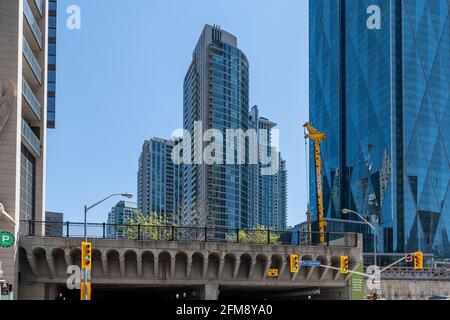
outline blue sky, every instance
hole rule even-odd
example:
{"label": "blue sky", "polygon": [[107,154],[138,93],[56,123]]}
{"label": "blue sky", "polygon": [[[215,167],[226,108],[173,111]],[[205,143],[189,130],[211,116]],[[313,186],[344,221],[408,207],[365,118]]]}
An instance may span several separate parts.
{"label": "blue sky", "polygon": [[[308,1],[304,0],[120,0],[58,0],[57,129],[48,131],[47,152],[47,210],[64,212],[65,220],[82,221],[83,204],[90,204],[109,194],[126,191],[136,193],[137,164],[143,141],[155,136],[169,138],[174,130],[182,127],[182,111],[183,79],[192,58],[192,52],[205,23],[216,24],[237,36],[240,49],[244,51],[250,62],[250,104],[259,106],[261,114],[279,124],[282,156],[288,161],[288,224],[293,225],[303,221],[307,198],[304,142],[302,125],[308,118]],[[66,29],[66,8],[74,3],[81,8],[81,30]],[[89,218],[89,222],[104,222],[111,207],[120,199],[109,201],[93,210]]]}

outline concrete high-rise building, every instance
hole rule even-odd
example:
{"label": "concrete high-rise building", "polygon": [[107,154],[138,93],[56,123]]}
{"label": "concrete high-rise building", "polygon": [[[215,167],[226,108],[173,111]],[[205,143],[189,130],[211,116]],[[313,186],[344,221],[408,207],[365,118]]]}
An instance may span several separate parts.
{"label": "concrete high-rise building", "polygon": [[139,161],[137,194],[138,202],[138,208],[145,214],[155,213],[166,218],[173,223],[179,224],[180,220],[182,197],[182,185],[183,169],[182,165],[175,165],[172,160],[172,150],[182,140],[172,141],[158,138],[154,138],[144,143]]}
{"label": "concrete high-rise building", "polygon": [[[322,146],[324,170],[323,182],[325,215],[330,221],[328,230],[350,230],[356,223],[347,223],[347,219],[358,220],[357,216],[348,217],[340,213],[344,207],[353,210],[377,223],[377,251],[388,253],[420,250],[442,256],[450,256],[449,234],[450,230],[450,157],[450,114],[449,99],[450,67],[450,45],[449,2],[445,0],[390,1],[386,0],[310,0],[310,119],[316,128],[327,134],[328,139]],[[314,168],[311,160],[311,203],[315,214]],[[373,251],[373,246],[366,242],[365,251]],[[368,231],[365,238],[370,241],[372,237]]]}
{"label": "concrete high-rise building", "polygon": [[[245,55],[238,47],[236,37],[218,27],[206,25],[195,48],[192,62],[187,72],[184,82],[184,129],[190,133],[192,146],[207,146],[202,137],[208,129],[215,129],[221,132],[224,137],[227,129],[241,129],[247,132],[249,124],[249,64]],[[249,169],[248,165],[226,164],[225,153],[223,164],[208,164],[204,161],[196,162],[196,157],[204,151],[193,147],[190,153],[185,153],[184,157],[189,163],[185,163],[183,212],[188,225],[229,228],[245,228],[249,226],[248,200],[249,182]],[[248,163],[247,151],[245,149],[246,163]],[[226,138],[224,138],[223,145],[227,144]],[[248,143],[244,146],[248,151]]]}
{"label": "concrete high-rise building", "polygon": [[55,212],[51,212],[47,211],[45,217],[45,236],[50,237],[63,237],[64,227],[64,215],[63,213]]}
{"label": "concrete high-rise building", "polygon": [[106,230],[108,238],[119,239],[124,237],[124,230],[122,226],[127,225],[130,218],[132,218],[136,213],[138,209],[137,204],[134,202],[124,201],[120,201],[112,208],[108,215],[107,226]]}
{"label": "concrete high-rise building", "polygon": [[[34,220],[43,221],[45,217],[45,156],[47,121],[47,82],[48,78],[47,63],[48,55],[47,51],[48,43],[48,12],[49,2],[45,0],[1,0],[0,5],[0,78],[1,87],[0,104],[0,201],[3,205],[5,210],[15,222],[15,226],[10,220],[0,217],[0,223],[2,230],[7,230],[17,236],[19,232],[26,233],[30,231],[27,225],[23,229],[20,220]],[[15,294],[17,296],[18,257],[17,240],[16,245],[11,248],[0,250],[0,259],[2,263],[4,273],[3,277],[14,286]],[[45,231],[43,225],[32,229],[34,233],[43,235]]]}
{"label": "concrete high-rise building", "polygon": [[[262,174],[262,168],[267,165],[258,160],[258,164],[251,164],[249,167],[249,216],[250,228],[256,228],[260,226],[267,228],[281,230],[285,230],[287,222],[287,177],[286,162],[279,156],[273,157],[277,162],[277,170],[274,170],[273,174]],[[260,153],[264,153],[266,157],[270,157],[279,152],[272,143],[272,131],[277,125],[277,124],[259,115],[259,110],[256,105],[251,109],[249,119],[251,128],[255,129],[258,137],[257,150],[260,160],[265,158]]]}

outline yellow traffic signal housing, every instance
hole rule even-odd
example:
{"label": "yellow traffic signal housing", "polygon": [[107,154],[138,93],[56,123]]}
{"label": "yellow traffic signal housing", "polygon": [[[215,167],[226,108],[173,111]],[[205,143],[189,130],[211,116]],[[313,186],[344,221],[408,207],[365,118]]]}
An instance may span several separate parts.
{"label": "yellow traffic signal housing", "polygon": [[[80,298],[83,302],[85,300],[84,283],[84,281],[81,281],[80,284]],[[87,284],[87,301],[90,301],[91,299],[91,294],[92,290],[91,285],[91,283],[90,280]]]}
{"label": "yellow traffic signal housing", "polygon": [[297,254],[294,254],[290,255],[290,269],[291,273],[298,273],[299,271],[299,256]]}
{"label": "yellow traffic signal housing", "polygon": [[81,258],[82,264],[82,268],[90,270],[92,267],[92,244],[88,242],[83,242],[82,245],[82,260]]}
{"label": "yellow traffic signal housing", "polygon": [[349,260],[348,256],[341,256],[341,260],[340,267],[341,274],[348,274],[349,272]]}
{"label": "yellow traffic signal housing", "polygon": [[423,259],[423,253],[421,252],[416,252],[414,255],[414,269],[417,271],[422,270],[424,266]]}

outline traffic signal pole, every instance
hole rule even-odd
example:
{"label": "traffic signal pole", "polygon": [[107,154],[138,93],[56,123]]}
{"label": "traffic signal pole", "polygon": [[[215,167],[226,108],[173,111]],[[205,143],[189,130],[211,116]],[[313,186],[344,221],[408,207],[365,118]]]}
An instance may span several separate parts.
{"label": "traffic signal pole", "polygon": [[[84,288],[83,286],[84,293],[83,291],[84,296],[84,300],[87,301],[88,299],[88,278],[87,280],[88,273],[87,268],[84,268],[83,266],[83,276]],[[84,240],[87,244],[88,239],[87,238],[87,215],[88,209],[86,205],[85,204],[84,211]]]}

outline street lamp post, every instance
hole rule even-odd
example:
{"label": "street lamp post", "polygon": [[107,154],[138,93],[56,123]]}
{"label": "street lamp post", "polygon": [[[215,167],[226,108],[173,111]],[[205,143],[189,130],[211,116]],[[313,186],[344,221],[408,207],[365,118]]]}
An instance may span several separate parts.
{"label": "street lamp post", "polygon": [[354,213],[355,214],[360,218],[368,225],[372,228],[373,232],[374,244],[374,265],[377,266],[377,242],[376,227],[368,221],[362,216],[357,212],[352,210],[347,209],[343,209],[342,212],[345,215],[350,213]]}
{"label": "street lamp post", "polygon": [[377,230],[375,226],[364,218],[364,217],[357,212],[352,210],[347,209],[343,209],[342,212],[345,215],[350,213],[354,213],[368,225],[370,226],[373,231],[374,247],[374,265],[377,269],[378,268],[377,263],[377,237],[376,232]]}
{"label": "street lamp post", "polygon": [[[129,199],[133,198],[133,194],[129,193],[119,193],[117,194],[113,194],[107,197],[88,207],[86,204],[84,207],[84,241],[86,242],[88,241],[87,230],[87,215],[88,211],[109,199],[116,196],[121,196]],[[83,269],[84,285],[84,297],[85,301],[87,300],[88,296],[88,292],[87,288],[88,282],[88,274],[87,269]]]}

